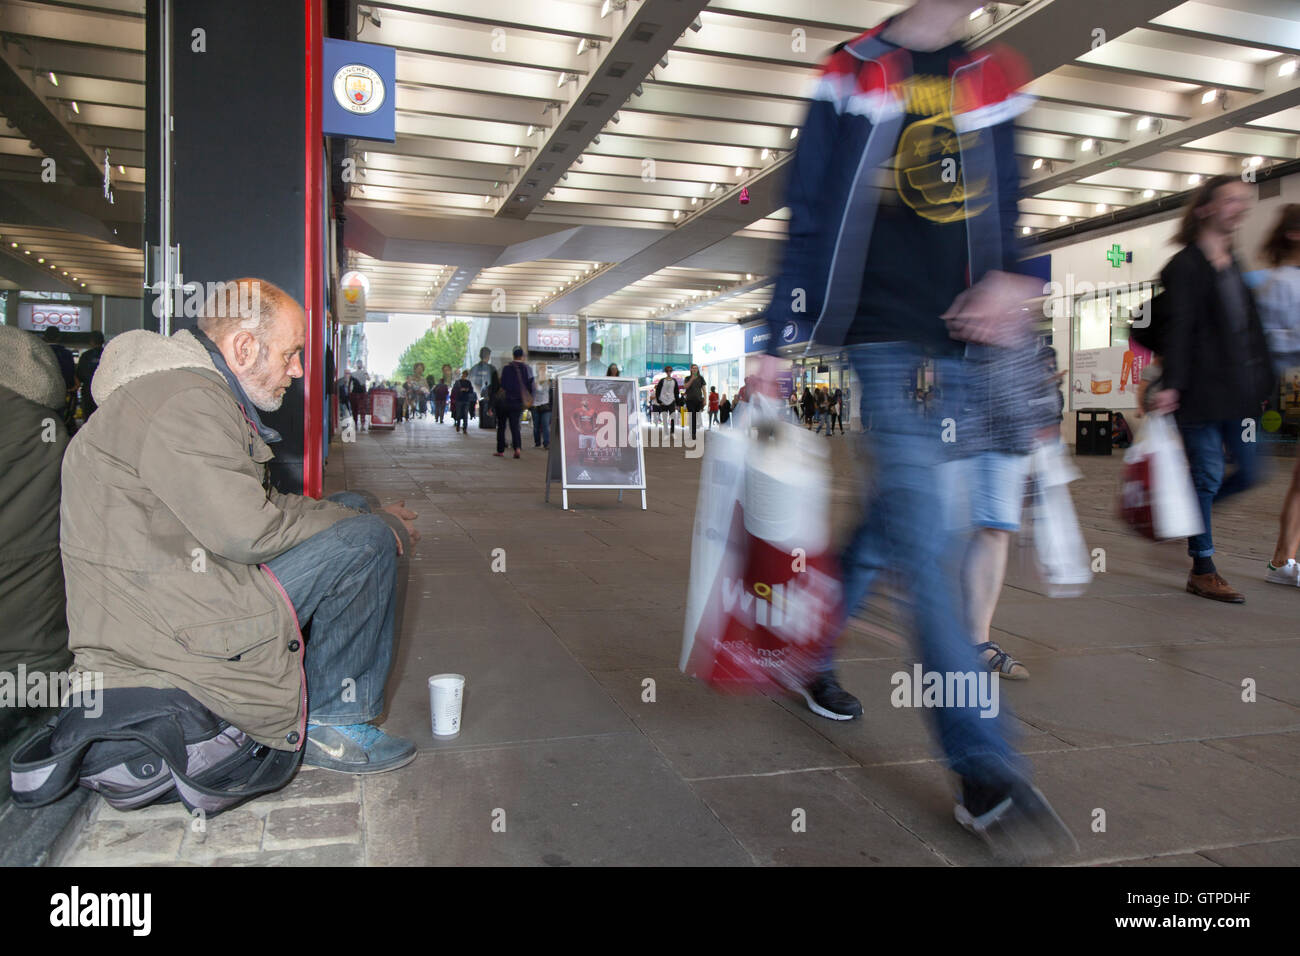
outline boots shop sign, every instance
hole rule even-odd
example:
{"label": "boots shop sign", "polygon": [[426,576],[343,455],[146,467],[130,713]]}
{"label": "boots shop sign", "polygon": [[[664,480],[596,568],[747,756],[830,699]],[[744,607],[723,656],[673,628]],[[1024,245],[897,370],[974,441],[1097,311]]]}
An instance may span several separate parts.
{"label": "boots shop sign", "polygon": [[88,332],[91,328],[91,306],[46,302],[20,302],[18,306],[18,326],[23,329],[40,332],[47,328],[53,327],[63,332]]}

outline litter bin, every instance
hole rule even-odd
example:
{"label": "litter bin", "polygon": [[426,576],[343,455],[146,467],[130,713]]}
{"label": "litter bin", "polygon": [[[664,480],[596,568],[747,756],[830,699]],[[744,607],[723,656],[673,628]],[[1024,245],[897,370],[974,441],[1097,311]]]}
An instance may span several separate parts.
{"label": "litter bin", "polygon": [[1076,411],[1076,455],[1112,455],[1112,414],[1110,410],[1088,409]]}

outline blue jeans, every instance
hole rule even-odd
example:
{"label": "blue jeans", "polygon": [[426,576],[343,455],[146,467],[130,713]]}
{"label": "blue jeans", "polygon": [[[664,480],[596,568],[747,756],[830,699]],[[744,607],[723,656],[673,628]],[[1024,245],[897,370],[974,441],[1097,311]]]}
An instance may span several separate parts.
{"label": "blue jeans", "polygon": [[517,452],[521,447],[521,417],[523,409],[522,403],[511,402],[507,400],[497,410],[497,451],[502,454],[506,448],[506,429],[508,424],[510,434],[511,447]]}
{"label": "blue jeans", "polygon": [[[849,351],[862,389],[862,411],[874,423],[869,437],[873,470],[872,490],[864,506],[864,517],[841,558],[845,615],[851,614],[867,595],[881,570],[894,570],[912,617],[924,670],[942,673],[987,673],[972,645],[962,599],[960,568],[962,531],[950,528],[941,501],[943,490],[941,466],[953,449],[943,441],[944,418],[957,419],[962,397],[960,357],[935,359],[935,371],[943,386],[944,406],[937,417],[926,417],[920,405],[904,398],[903,384],[915,380],[915,370],[927,357],[916,345],[894,342],[856,346]],[[927,708],[936,720],[939,739],[952,771],[990,786],[1004,782],[1008,767],[1022,773],[1021,763],[1010,742],[1006,717],[982,717],[977,704],[968,701],[966,706]],[[834,659],[828,655],[823,667],[829,671]]]}
{"label": "blue jeans", "polygon": [[[344,725],[372,721],[383,712],[384,689],[391,667],[394,645],[394,616],[396,603],[397,561],[394,532],[379,516],[363,513],[337,523],[266,563],[292,601],[301,626],[311,625],[304,658],[308,692],[308,722],[314,724]],[[343,491],[329,499],[362,512],[371,511],[366,499],[358,494]]]}
{"label": "blue jeans", "polygon": [[[1259,474],[1255,442],[1243,442],[1241,419],[1198,424],[1181,425],[1180,430],[1205,529],[1204,533],[1188,538],[1188,554],[1193,557],[1208,557],[1214,554],[1212,531],[1212,506],[1214,502],[1249,488],[1257,482]],[[1237,464],[1236,470],[1224,481],[1225,446],[1232,451]]]}
{"label": "blue jeans", "polygon": [[551,435],[551,426],[552,410],[539,411],[535,405],[532,411],[532,420],[535,446],[542,445],[549,447]]}

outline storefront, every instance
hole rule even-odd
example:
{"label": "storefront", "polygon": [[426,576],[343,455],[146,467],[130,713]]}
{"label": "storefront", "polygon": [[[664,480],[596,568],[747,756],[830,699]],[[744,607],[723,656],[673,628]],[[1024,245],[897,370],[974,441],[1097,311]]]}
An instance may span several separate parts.
{"label": "storefront", "polygon": [[740,326],[730,326],[725,328],[694,334],[692,346],[693,362],[699,366],[708,388],[716,388],[718,396],[734,398],[743,383],[742,368],[745,351],[745,335]]}
{"label": "storefront", "polygon": [[[786,399],[792,390],[801,396],[805,387],[812,389],[823,388],[830,394],[840,389],[842,399],[841,412],[846,430],[857,417],[852,397],[857,394],[857,383],[845,349],[821,349],[815,346],[808,352],[813,324],[803,320],[791,320],[784,325],[779,333],[778,355],[789,358],[791,366],[788,378],[783,381],[782,389]],[[768,350],[771,333],[766,323],[745,327],[744,332],[745,351],[751,358],[755,358]]]}

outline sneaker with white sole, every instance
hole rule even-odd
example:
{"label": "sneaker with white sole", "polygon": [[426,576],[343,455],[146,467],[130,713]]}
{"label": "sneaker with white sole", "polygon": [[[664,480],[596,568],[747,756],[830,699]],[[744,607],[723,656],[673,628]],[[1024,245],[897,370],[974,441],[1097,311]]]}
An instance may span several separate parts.
{"label": "sneaker with white sole", "polygon": [[1270,562],[1266,576],[1266,582],[1292,586],[1300,586],[1300,562],[1290,558],[1284,566],[1275,569]]}
{"label": "sneaker with white sole", "polygon": [[811,711],[820,716],[835,720],[850,720],[862,715],[863,709],[859,700],[854,696],[843,689],[833,674],[825,674],[799,690]]}
{"label": "sneaker with white sole", "polygon": [[309,725],[303,761],[307,765],[343,773],[368,774],[392,771],[409,763],[417,756],[414,742],[386,733],[371,724],[364,723],[347,725]]}
{"label": "sneaker with white sole", "polygon": [[962,778],[962,791],[954,812],[957,822],[985,842],[996,858],[1003,862],[1021,864],[1078,851],[1078,845],[1073,835],[1041,792],[1021,775],[1013,773],[1009,784],[993,787],[981,785],[968,778]]}

